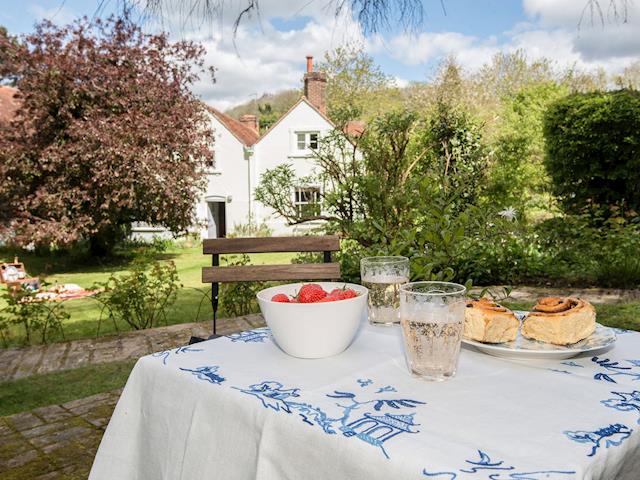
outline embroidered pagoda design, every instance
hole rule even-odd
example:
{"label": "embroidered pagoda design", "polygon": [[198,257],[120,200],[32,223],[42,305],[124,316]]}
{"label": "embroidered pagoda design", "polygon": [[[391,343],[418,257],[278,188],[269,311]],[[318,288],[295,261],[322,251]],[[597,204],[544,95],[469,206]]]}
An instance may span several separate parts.
{"label": "embroidered pagoda design", "polygon": [[340,428],[344,436],[349,437],[356,437],[370,444],[381,448],[388,458],[382,444],[393,437],[402,433],[418,433],[417,429],[413,428],[419,425],[413,422],[413,418],[414,414],[406,415],[396,415],[387,413],[383,415],[373,415],[365,412],[364,416]]}

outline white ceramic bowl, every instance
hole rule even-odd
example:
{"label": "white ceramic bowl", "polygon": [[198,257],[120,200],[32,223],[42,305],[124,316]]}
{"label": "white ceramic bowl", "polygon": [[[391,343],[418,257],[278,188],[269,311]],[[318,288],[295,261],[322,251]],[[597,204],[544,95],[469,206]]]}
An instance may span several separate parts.
{"label": "white ceramic bowl", "polygon": [[[299,303],[283,303],[270,301],[277,292],[295,296],[304,283],[296,283],[268,288],[256,293],[263,316],[278,346],[289,355],[301,358],[321,358],[339,354],[349,346],[354,338],[366,307],[368,291],[364,286],[353,284],[346,284],[346,288],[351,288],[359,294],[356,298],[332,302],[303,304]],[[328,293],[335,288],[343,288],[346,283],[330,282],[312,282],[320,284]]]}

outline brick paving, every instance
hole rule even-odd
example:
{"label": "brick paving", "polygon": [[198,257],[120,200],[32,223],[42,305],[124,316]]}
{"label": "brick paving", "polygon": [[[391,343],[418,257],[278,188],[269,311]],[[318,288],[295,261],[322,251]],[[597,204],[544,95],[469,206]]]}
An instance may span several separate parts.
{"label": "brick paving", "polygon": [[[32,375],[71,369],[90,364],[111,362],[137,358],[155,352],[186,344],[191,336],[207,337],[211,332],[211,322],[197,322],[123,333],[119,335],[64,342],[32,347],[0,349],[0,381],[22,378]],[[224,334],[255,328],[264,325],[261,315],[250,315],[228,319],[221,319],[218,323],[218,332]]]}
{"label": "brick paving", "polygon": [[[611,304],[633,302],[640,302],[640,290],[605,289],[601,288],[577,288],[565,287],[561,288],[557,287],[520,287],[514,288],[510,294],[509,301],[513,301],[527,303],[534,303],[538,298],[548,296],[569,296],[582,298],[592,303],[599,304]],[[492,286],[487,288],[501,296],[503,286]],[[478,293],[485,287],[475,287],[471,289],[471,293]]]}
{"label": "brick paving", "polygon": [[120,394],[120,389],[63,404],[44,407],[6,417],[0,417],[0,477],[4,480],[73,480],[86,479],[102,436]]}

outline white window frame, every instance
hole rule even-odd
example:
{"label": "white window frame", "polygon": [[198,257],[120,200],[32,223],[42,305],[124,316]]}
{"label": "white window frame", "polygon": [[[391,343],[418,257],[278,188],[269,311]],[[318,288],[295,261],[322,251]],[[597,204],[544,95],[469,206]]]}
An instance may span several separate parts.
{"label": "white window frame", "polygon": [[[292,131],[292,156],[307,156],[318,149],[321,138],[321,133],[319,129],[299,129]],[[312,140],[311,136],[315,136],[315,140]],[[304,148],[300,148],[303,141]],[[315,147],[310,146],[315,142]],[[304,135],[303,139],[300,138]]]}
{"label": "white window frame", "polygon": [[[319,185],[298,185],[293,187],[292,192],[292,198],[294,206],[298,215],[299,215],[302,208],[306,205],[319,205],[318,216],[322,213],[323,204],[322,197],[322,187]],[[316,195],[317,201],[312,200],[310,201],[305,201],[297,199],[296,197],[300,198],[301,197],[297,194],[303,190],[318,190]]]}

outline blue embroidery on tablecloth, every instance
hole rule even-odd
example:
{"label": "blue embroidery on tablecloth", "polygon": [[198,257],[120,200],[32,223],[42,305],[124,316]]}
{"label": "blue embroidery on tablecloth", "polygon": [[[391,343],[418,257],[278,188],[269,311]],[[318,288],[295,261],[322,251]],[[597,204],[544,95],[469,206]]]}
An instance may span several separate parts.
{"label": "blue embroidery on tablecloth", "polygon": [[[395,414],[380,411],[384,409],[402,410],[415,407],[425,403],[420,401],[408,399],[376,399],[364,401],[357,400],[355,393],[335,391],[326,397],[341,400],[334,405],[342,410],[341,416],[331,417],[322,408],[296,400],[301,396],[300,388],[287,388],[280,382],[269,380],[244,388],[232,387],[242,392],[258,398],[264,407],[279,412],[283,411],[288,414],[297,413],[306,424],[320,426],[326,434],[337,434],[340,430],[346,438],[353,437],[380,448],[384,455],[389,458],[383,443],[400,434],[413,433],[418,433],[417,425],[414,421],[414,413],[399,411]],[[355,412],[361,409],[366,411],[356,417]],[[369,410],[371,406],[373,411]]]}
{"label": "blue embroidery on tablecloth", "polygon": [[599,429],[594,431],[568,431],[562,432],[570,439],[579,443],[589,443],[593,444],[590,452],[587,456],[591,457],[595,455],[597,451],[602,445],[603,439],[605,448],[612,446],[619,446],[626,438],[630,437],[633,430],[622,424],[617,423]]}
{"label": "blue embroidery on tablecloth", "polygon": [[612,398],[600,401],[601,403],[610,408],[613,408],[620,411],[636,411],[639,416],[637,423],[640,424],[640,391],[635,390],[631,392],[610,392],[618,397],[616,398]]}
{"label": "blue embroidery on tablecloth", "polygon": [[363,388],[367,386],[372,384],[374,382],[370,379],[358,379],[357,381],[360,386],[361,387]]}
{"label": "blue embroidery on tablecloth", "polygon": [[270,334],[270,329],[267,327],[262,327],[251,330],[227,335],[225,337],[229,339],[233,342],[256,343],[264,343],[265,340],[269,338]]}
{"label": "blue embroidery on tablecloth", "polygon": [[172,353],[175,355],[183,353],[198,352],[204,351],[201,349],[195,348],[191,346],[185,346],[172,350],[167,350],[159,352],[153,353],[151,357],[158,357],[162,358],[163,365],[166,365],[168,359]]}
{"label": "blue embroidery on tablecloth", "polygon": [[632,366],[626,366],[622,365],[617,361],[612,361],[607,358],[603,359],[595,356],[591,360],[599,366],[607,371],[607,373],[603,372],[596,373],[593,378],[596,380],[602,380],[614,383],[618,383],[614,377],[622,376],[627,377],[631,377],[632,380],[640,380],[640,360],[622,360]]}
{"label": "blue embroidery on tablecloth", "polygon": [[556,372],[561,373],[572,375],[573,373],[566,370],[557,369],[549,368],[548,369],[548,370]]}
{"label": "blue embroidery on tablecloth", "polygon": [[376,393],[393,392],[397,392],[397,391],[394,387],[390,386],[384,386],[386,387],[382,387],[377,390]]}
{"label": "blue embroidery on tablecloth", "polygon": [[566,478],[566,475],[573,475],[576,471],[568,470],[549,470],[527,471],[515,471],[516,467],[504,464],[504,461],[493,461],[488,454],[481,450],[478,450],[479,459],[465,461],[468,465],[455,471],[428,472],[425,468],[422,472],[424,476],[441,480],[453,480],[467,478],[479,479],[484,478],[495,480],[519,479],[524,480],[553,479]]}
{"label": "blue embroidery on tablecloth", "polygon": [[220,384],[226,380],[225,378],[218,374],[219,366],[203,366],[194,369],[182,368],[181,366],[180,370],[184,371],[189,372],[196,376],[198,379],[206,381],[213,384]]}

